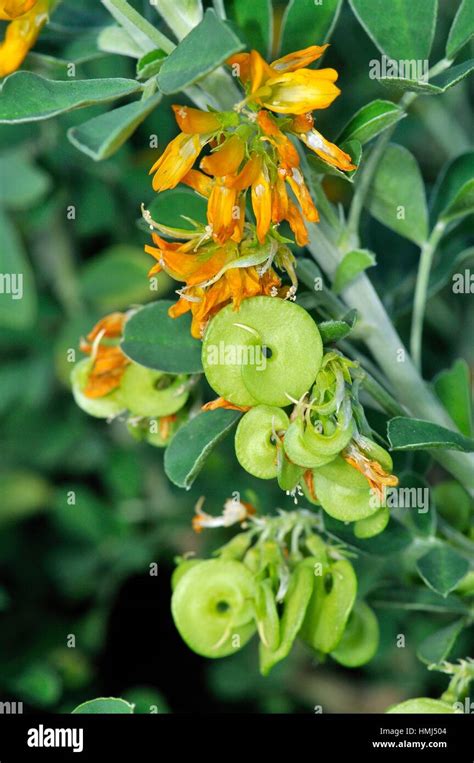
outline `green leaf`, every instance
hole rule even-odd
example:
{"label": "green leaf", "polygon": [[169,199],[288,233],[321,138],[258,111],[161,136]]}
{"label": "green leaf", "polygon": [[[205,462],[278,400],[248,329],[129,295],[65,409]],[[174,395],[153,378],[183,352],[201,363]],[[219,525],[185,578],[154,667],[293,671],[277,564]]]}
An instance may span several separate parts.
{"label": "green leaf", "polygon": [[258,50],[265,56],[271,52],[271,46],[273,27],[273,13],[271,0],[259,0],[259,3],[254,0],[240,0],[231,5],[230,12],[231,17],[243,35],[248,44],[249,48]]}
{"label": "green leaf", "polygon": [[174,189],[168,190],[156,195],[154,199],[148,208],[152,218],[156,222],[171,228],[176,228],[186,230],[194,230],[195,226],[189,221],[192,220],[205,225],[207,222],[207,200],[187,187],[179,187]]}
{"label": "green leaf", "polygon": [[163,93],[168,94],[178,92],[192,84],[221,65],[232,54],[243,49],[244,45],[225,23],[220,21],[212,9],[207,9],[203,21],[190,32],[168,57],[164,62],[157,77],[158,85]]}
{"label": "green leaf", "polygon": [[12,124],[46,119],[71,110],[112,100],[134,93],[142,89],[142,85],[134,80],[119,78],[113,78],[82,80],[49,80],[28,71],[18,71],[5,78],[1,91],[0,106],[0,123]]}
{"label": "green leaf", "polygon": [[122,350],[131,360],[146,367],[174,374],[183,373],[202,373],[201,352],[201,342],[191,336],[191,318],[189,313],[175,319],[169,317],[168,310],[175,303],[165,300],[161,300],[136,311],[125,325],[124,336],[121,345]]}
{"label": "green leaf", "polygon": [[203,15],[202,0],[153,0],[152,4],[161,16],[167,25],[173,32],[178,39],[181,40],[190,33],[193,28],[199,24],[202,20]]}
{"label": "green leaf", "polygon": [[440,663],[447,659],[459,635],[465,626],[465,619],[459,619],[436,631],[423,640],[417,650],[417,656],[424,663],[428,664]]}
{"label": "green leaf", "polygon": [[428,421],[403,417],[395,417],[388,422],[387,429],[387,434],[392,450],[420,450],[436,448],[469,452],[474,451],[474,440],[458,433]]}
{"label": "green leaf", "polygon": [[98,36],[97,41],[98,46],[102,51],[106,52],[130,57],[138,59],[142,57],[143,50],[127,32],[127,31],[120,26],[116,25],[112,25],[102,29]]}
{"label": "green leaf", "polygon": [[108,698],[98,698],[84,702],[76,707],[72,712],[74,714],[133,714],[134,710],[134,706],[121,698],[116,698],[110,697]]}
{"label": "green leaf", "polygon": [[452,60],[462,48],[467,44],[474,34],[474,10],[472,0],[462,0],[453,21],[449,34],[446,46],[446,57]]}
{"label": "green leaf", "polygon": [[472,405],[470,371],[467,362],[463,359],[459,359],[454,362],[451,368],[440,372],[435,378],[433,382],[436,393],[451,417],[461,432],[467,437],[472,436]]}
{"label": "green leaf", "polygon": [[154,50],[149,52],[142,57],[140,59],[137,63],[137,78],[144,80],[156,75],[160,70],[166,55],[163,50]]}
{"label": "green leaf", "polygon": [[86,262],[80,273],[80,287],[83,297],[103,311],[122,309],[126,308],[133,304],[139,303],[158,297],[166,291],[171,282],[166,274],[159,274],[161,292],[151,291],[147,275],[149,268],[148,258],[141,248],[125,244],[118,244],[107,249]]}
{"label": "green leaf", "polygon": [[10,685],[11,689],[23,700],[34,705],[38,705],[42,707],[46,707],[57,703],[61,695],[62,685],[60,677],[56,671],[47,662],[33,662],[23,669],[19,676],[15,677]]}
{"label": "green leaf", "polygon": [[42,169],[33,164],[29,155],[23,148],[17,148],[0,155],[0,204],[15,210],[23,210],[39,202],[51,186],[51,179]]}
{"label": "green leaf", "polygon": [[80,125],[69,129],[67,134],[70,141],[73,145],[96,161],[100,161],[109,157],[119,149],[160,102],[162,94],[157,94],[145,100],[136,101],[112,110],[104,114],[99,115]]}
{"label": "green leaf", "polygon": [[434,36],[437,13],[437,0],[419,0],[415,3],[410,0],[391,0],[388,10],[386,0],[349,0],[351,8],[368,35],[380,51],[390,58],[398,60],[414,59],[423,60],[428,59]]}
{"label": "green leaf", "polygon": [[102,0],[102,3],[116,21],[123,27],[126,32],[133,40],[143,54],[156,48],[162,49],[167,53],[171,52],[175,46],[169,39],[146,19],[125,0]]}
{"label": "green leaf", "polygon": [[164,460],[165,471],[170,480],[179,487],[190,488],[213,448],[221,441],[242,415],[240,411],[219,409],[200,413],[177,431],[166,450]]}
{"label": "green leaf", "polygon": [[470,74],[474,69],[474,61],[471,59],[451,68],[440,74],[434,77],[429,81],[407,77],[382,77],[378,79],[379,83],[385,86],[401,92],[412,91],[425,95],[438,95],[445,92],[457,84]]}
{"label": "green leaf", "polygon": [[463,198],[469,197],[469,186],[474,176],[474,152],[470,151],[460,155],[454,159],[443,168],[437,180],[433,193],[431,204],[431,212],[433,221],[440,219],[448,220],[453,212],[462,204]]}
{"label": "green leaf", "polygon": [[406,116],[404,110],[392,102],[378,99],[369,103],[356,112],[343,129],[337,141],[338,143],[344,141],[356,139],[363,145],[380,133]]}
{"label": "green leaf", "polygon": [[2,208],[0,206],[0,240],[2,244],[0,248],[0,326],[6,326],[19,329],[24,329],[32,326],[35,320],[37,308],[37,299],[34,278],[32,270],[23,248],[21,240],[14,226]]}
{"label": "green leaf", "polygon": [[356,249],[347,253],[337,267],[332,287],[333,291],[337,294],[341,292],[361,274],[368,268],[374,266],[376,263],[375,255],[367,249]]}
{"label": "green leaf", "polygon": [[380,222],[393,230],[400,235],[420,245],[426,240],[428,233],[428,216],[423,179],[416,160],[411,153],[401,146],[394,144],[390,144],[384,153],[376,171],[368,196],[367,203],[371,214]]}
{"label": "green leaf", "polygon": [[285,55],[290,52],[316,44],[321,45],[329,40],[337,21],[343,0],[325,0],[321,3],[316,3],[312,0],[290,0],[286,7],[282,22],[281,42],[280,47],[280,55]]}
{"label": "green leaf", "polygon": [[432,549],[417,561],[417,570],[424,581],[432,590],[445,596],[453,590],[461,579],[465,576],[469,569],[469,562],[450,547],[444,544],[432,548]]}
{"label": "green leaf", "polygon": [[351,331],[355,324],[357,317],[357,310],[350,310],[342,320],[336,320],[324,321],[318,324],[318,328],[320,332],[323,343],[325,345],[339,341],[347,336]]}
{"label": "green leaf", "polygon": [[471,214],[474,213],[474,178],[464,184],[459,190],[454,198],[445,210],[444,210],[440,219],[446,222],[451,222]]}
{"label": "green leaf", "polygon": [[[322,158],[312,153],[307,158],[313,170],[318,174],[335,176],[352,183],[357,170],[349,172],[344,172],[326,162]],[[357,140],[350,140],[341,144],[340,148],[350,155],[353,163],[358,167],[360,163],[362,152],[362,148],[361,143]]]}
{"label": "green leaf", "polygon": [[416,611],[422,611],[438,613],[444,613],[465,614],[469,612],[468,608],[457,596],[451,595],[443,597],[431,590],[424,588],[414,588],[416,587],[396,589],[392,586],[385,588],[381,588],[374,593],[370,603],[375,606],[399,610]]}

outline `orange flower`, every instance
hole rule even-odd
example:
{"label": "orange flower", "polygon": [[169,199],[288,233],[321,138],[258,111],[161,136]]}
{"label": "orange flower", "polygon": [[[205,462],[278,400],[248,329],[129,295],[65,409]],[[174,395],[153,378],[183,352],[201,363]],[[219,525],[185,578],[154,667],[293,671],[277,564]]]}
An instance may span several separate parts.
{"label": "orange flower", "polygon": [[149,272],[149,276],[163,270],[176,280],[183,281],[190,285],[195,285],[208,280],[216,275],[222,268],[232,255],[229,248],[218,248],[214,245],[199,248],[196,252],[190,253],[189,248],[194,242],[179,243],[166,241],[157,234],[153,232],[152,237],[156,247],[145,245],[145,251],[156,259],[157,263]]}
{"label": "orange flower", "polygon": [[213,238],[218,242],[222,244],[233,235],[236,225],[239,220],[241,211],[237,201],[238,192],[235,188],[229,187],[225,184],[225,178],[216,178],[215,182],[208,201],[207,214],[208,221],[212,231]]}
{"label": "orange flower", "polygon": [[210,175],[222,177],[228,175],[237,173],[245,154],[245,143],[235,133],[230,137],[212,153],[210,155],[203,158],[200,164],[200,168]]}
{"label": "orange flower", "polygon": [[399,481],[396,476],[385,471],[378,461],[371,460],[365,455],[354,445],[350,443],[341,454],[348,464],[349,464],[363,475],[367,480],[371,489],[376,491],[379,497],[383,500],[386,488],[397,486]]}
{"label": "orange flower", "polygon": [[153,180],[153,189],[156,191],[162,191],[174,188],[190,170],[201,150],[203,146],[210,138],[207,139],[197,134],[190,135],[186,133],[181,133],[170,142],[163,153],[151,168],[149,174],[155,173]]}
{"label": "orange flower", "polygon": [[285,114],[300,114],[317,109],[328,107],[340,92],[334,84],[339,74],[333,69],[322,69],[316,70],[304,68],[323,54],[327,46],[312,46],[287,55],[268,65],[257,51],[231,57],[228,61],[231,65],[238,65],[242,82],[249,85],[250,92],[244,102],[253,101],[275,112]]}
{"label": "orange flower", "polygon": [[271,225],[272,201],[272,193],[268,175],[268,171],[264,165],[259,174],[253,183],[251,192],[252,204],[253,210],[256,218],[257,228],[256,227],[258,242],[263,243]]}
{"label": "orange flower", "polygon": [[0,0],[0,20],[11,20],[23,15],[29,11],[35,4],[38,0]]}
{"label": "orange flower", "polygon": [[204,411],[216,410],[221,408],[231,410],[238,410],[244,412],[250,410],[250,406],[239,406],[232,403],[228,401],[223,397],[219,397],[201,406],[201,410]]}
{"label": "orange flower", "polygon": [[10,20],[5,33],[5,37],[0,46],[0,77],[6,76],[19,68],[28,52],[32,48],[36,41],[41,29],[48,19],[50,0],[0,0],[0,19]]}
{"label": "orange flower", "polygon": [[308,233],[302,216],[300,212],[294,203],[290,201],[288,204],[287,214],[285,218],[288,222],[293,233],[294,233],[296,242],[299,246],[304,246],[308,243],[309,239]]}
{"label": "orange flower", "polygon": [[[326,140],[323,135],[316,130],[312,125],[308,128],[302,130],[301,127],[303,126],[301,122],[297,122],[298,118],[293,121],[293,129],[303,143],[327,163],[343,171],[350,171],[356,169],[356,165],[353,164],[351,156],[343,151],[336,145]],[[305,115],[307,125],[314,120],[308,120],[308,115]]]}
{"label": "orange flower", "polygon": [[254,296],[265,295],[270,296],[280,287],[281,282],[274,270],[270,269],[261,277],[254,266],[246,268],[233,268],[226,271],[219,280],[206,288],[196,286],[186,291],[175,305],[170,308],[169,313],[170,317],[177,317],[189,311],[192,313],[192,319],[191,334],[197,338],[201,338],[208,322],[214,314],[231,302],[237,310],[243,299]]}
{"label": "orange flower", "polygon": [[218,117],[214,113],[202,111],[191,107],[173,104],[172,107],[176,121],[181,131],[188,134],[201,134],[212,133],[220,129],[221,123]]}
{"label": "orange flower", "polygon": [[90,398],[101,398],[119,386],[125,369],[130,362],[128,358],[124,355],[117,343],[121,338],[126,317],[125,313],[115,312],[101,319],[87,336],[85,340],[81,340],[80,349],[85,353],[91,356],[93,361],[87,384],[83,393]]}

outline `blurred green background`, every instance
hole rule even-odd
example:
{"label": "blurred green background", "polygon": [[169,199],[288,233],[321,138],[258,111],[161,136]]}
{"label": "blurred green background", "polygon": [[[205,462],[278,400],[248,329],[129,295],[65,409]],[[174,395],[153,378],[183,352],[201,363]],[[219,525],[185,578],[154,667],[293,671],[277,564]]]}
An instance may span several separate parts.
{"label": "blurred green background", "polygon": [[[6,295],[0,295],[0,409],[2,462],[0,481],[0,701],[23,701],[26,710],[67,712],[87,698],[115,695],[135,701],[139,711],[312,712],[319,705],[327,712],[376,712],[408,696],[436,695],[447,683],[416,660],[415,647],[432,628],[430,614],[380,611],[382,642],[377,658],[365,668],[350,672],[329,661],[317,667],[309,653],[299,648],[265,680],[259,676],[255,643],[229,659],[214,662],[194,656],[181,641],[171,621],[169,581],[175,555],[189,551],[209,555],[230,533],[193,534],[190,523],[196,498],[206,495],[206,509],[216,514],[234,490],[257,503],[261,511],[292,507],[277,488],[252,479],[237,466],[231,442],[224,443],[212,456],[190,492],[175,489],[164,476],[161,451],[133,441],[120,421],[110,425],[92,419],[76,407],[68,388],[71,349],[77,350],[78,341],[104,313],[156,298],[145,277],[151,260],[142,250],[148,236],[137,226],[140,204],[153,198],[147,171],[157,156],[149,137],[156,135],[161,149],[176,130],[166,100],[140,127],[131,140],[110,159],[96,163],[77,150],[66,138],[68,128],[106,110],[97,106],[33,124],[0,127],[0,227],[2,273],[19,267],[25,278],[25,298],[14,302]],[[34,53],[58,52],[65,61],[76,61],[78,77],[134,76],[134,60],[94,52],[94,31],[111,20],[97,1],[63,2],[25,66],[55,78],[67,77],[63,68]],[[465,81],[439,99],[419,98],[411,116],[399,124],[395,138],[417,156],[429,190],[443,164],[469,147],[469,84]],[[318,128],[331,140],[359,106],[388,94],[368,75],[370,59],[380,57],[345,4],[325,62],[339,71],[342,94],[331,109],[318,115]],[[364,221],[364,245],[378,253],[378,267],[370,273],[404,336],[409,324],[408,306],[417,264],[417,249],[368,217]],[[425,338],[426,369],[429,377],[461,355],[473,362],[472,337],[474,318],[468,310],[469,295],[454,297],[447,286],[429,302]],[[439,60],[457,2],[441,2],[433,60]],[[389,563],[357,560],[361,589],[387,574]],[[470,217],[442,245],[449,251],[458,252],[472,230]],[[346,202],[350,186],[335,179],[325,184],[330,199]],[[173,294],[169,281],[161,281],[161,294]],[[405,649],[395,646],[398,633],[406,635]],[[465,655],[468,646],[460,641],[458,652]]]}

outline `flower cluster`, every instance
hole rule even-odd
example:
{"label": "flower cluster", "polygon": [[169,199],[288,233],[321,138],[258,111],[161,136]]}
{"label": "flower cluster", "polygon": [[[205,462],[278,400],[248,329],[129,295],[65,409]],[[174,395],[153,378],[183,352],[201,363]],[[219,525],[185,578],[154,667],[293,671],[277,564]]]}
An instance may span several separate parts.
{"label": "flower cluster", "polygon": [[48,19],[48,15],[54,0],[0,0],[0,19],[11,22],[7,26],[4,39],[0,44],[0,77],[6,76],[19,68],[28,52],[34,45],[41,29]]}
{"label": "flower cluster", "polygon": [[[267,64],[257,51],[234,55],[228,62],[245,89],[245,98],[229,112],[205,111],[175,104],[172,109],[181,132],[169,144],[151,169],[154,190],[160,192],[171,189],[182,183],[207,199],[207,225],[197,225],[194,231],[171,229],[153,220],[145,209],[144,216],[153,231],[153,245],[145,248],[158,262],[149,273],[154,274],[162,269],[186,285],[179,291],[180,300],[171,313],[174,317],[188,311],[193,313],[192,333],[201,337],[210,317],[231,301],[237,309],[245,297],[264,295],[292,297],[296,288],[293,257],[287,245],[291,240],[278,233],[280,223],[287,222],[298,245],[303,246],[309,241],[305,222],[318,222],[319,215],[305,181],[296,140],[300,141],[327,163],[343,171],[355,170],[350,156],[326,139],[315,129],[312,111],[327,108],[340,92],[336,86],[337,72],[333,69],[308,69],[308,65],[320,57],[327,46],[311,46]],[[290,277],[291,287],[283,287],[275,269],[286,271]],[[209,150],[200,160],[199,169],[193,166],[205,147]],[[178,242],[165,241],[156,231],[169,238],[186,239]],[[246,216],[248,196],[252,215]]]}

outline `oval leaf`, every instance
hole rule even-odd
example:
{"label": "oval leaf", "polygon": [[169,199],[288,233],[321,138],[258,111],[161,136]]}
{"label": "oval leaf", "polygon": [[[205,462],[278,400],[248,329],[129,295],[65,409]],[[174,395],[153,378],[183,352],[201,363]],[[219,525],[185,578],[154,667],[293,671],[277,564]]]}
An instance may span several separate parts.
{"label": "oval leaf", "polygon": [[464,359],[459,359],[454,362],[452,367],[441,372],[437,375],[433,382],[436,393],[451,417],[461,432],[467,437],[472,436],[472,405],[470,371],[468,365]]}
{"label": "oval leaf", "polygon": [[67,134],[70,141],[73,145],[96,161],[108,158],[120,148],[158,104],[161,99],[161,94],[156,94],[150,98],[131,103],[95,117],[80,125],[69,129]]}
{"label": "oval leaf", "polygon": [[472,0],[462,0],[454,19],[449,34],[446,47],[446,56],[450,59],[454,58],[464,45],[467,44],[474,34],[474,10]]}
{"label": "oval leaf", "polygon": [[447,596],[456,586],[461,579],[465,576],[469,569],[469,562],[446,544],[440,545],[432,549],[425,555],[417,561],[417,569],[426,584],[433,590],[443,596]]}
{"label": "oval leaf", "polygon": [[388,10],[386,0],[349,0],[353,11],[366,32],[380,51],[393,59],[415,59],[424,60],[429,58],[435,30],[437,11],[437,0],[419,0],[415,3],[411,0],[391,0]]}
{"label": "oval leaf", "polygon": [[259,0],[259,3],[254,0],[241,0],[231,5],[230,12],[232,20],[234,21],[248,43],[248,47],[259,50],[265,55],[270,52],[273,29],[273,14],[271,0]]}
{"label": "oval leaf", "polygon": [[134,80],[119,78],[112,78],[81,80],[50,80],[28,71],[18,71],[6,78],[1,89],[0,108],[0,123],[19,123],[46,119],[71,110],[119,98],[142,90],[142,85]]}
{"label": "oval leaf", "polygon": [[439,663],[447,659],[455,643],[465,624],[464,619],[460,619],[433,633],[423,640],[417,651],[417,655],[420,660],[427,664]]}
{"label": "oval leaf", "polygon": [[189,86],[221,65],[232,54],[244,48],[243,44],[227,25],[219,20],[213,9],[208,9],[201,23],[194,28],[170,54],[163,63],[157,78],[161,91],[166,94],[175,93]]}
{"label": "oval leaf", "polygon": [[390,144],[385,151],[376,171],[368,196],[367,202],[371,214],[380,222],[393,230],[400,235],[420,245],[425,241],[428,233],[428,217],[423,180],[417,162],[411,153],[399,145]]}
{"label": "oval leaf", "polygon": [[375,255],[368,250],[362,249],[357,249],[347,253],[337,267],[332,287],[334,292],[338,294],[342,291],[362,273],[368,268],[376,265]]}
{"label": "oval leaf", "polygon": [[364,106],[351,118],[342,131],[337,142],[341,142],[356,139],[363,145],[380,133],[406,116],[404,110],[390,101],[380,100],[376,100]]}
{"label": "oval leaf", "polygon": [[316,44],[320,45],[328,41],[336,24],[343,0],[325,0],[321,3],[316,3],[312,0],[290,0],[283,17],[282,24],[280,55],[285,55],[293,51]]}
{"label": "oval leaf", "polygon": [[437,95],[445,92],[457,84],[470,74],[474,69],[474,62],[472,59],[450,68],[444,72],[434,77],[429,82],[425,79],[415,79],[411,77],[388,76],[379,78],[379,83],[385,86],[402,92],[411,91],[417,92],[424,95]]}
{"label": "oval leaf", "polygon": [[134,710],[134,706],[122,699],[109,697],[111,698],[99,698],[87,701],[76,707],[72,712],[74,714],[133,714]]}
{"label": "oval leaf", "polygon": [[125,325],[124,336],[121,345],[123,352],[133,361],[146,367],[174,374],[183,373],[202,373],[201,352],[201,342],[191,336],[191,318],[189,313],[173,320],[168,314],[168,310],[175,303],[167,300],[161,300],[142,308],[132,315]]}
{"label": "oval leaf", "polygon": [[213,448],[221,441],[242,415],[240,411],[220,409],[200,413],[177,431],[170,443],[165,453],[164,462],[165,471],[170,480],[179,487],[190,488]]}
{"label": "oval leaf", "polygon": [[387,429],[387,434],[392,450],[412,450],[437,449],[458,450],[466,452],[474,452],[474,440],[458,433],[428,421],[403,417],[395,417],[388,422]]}

